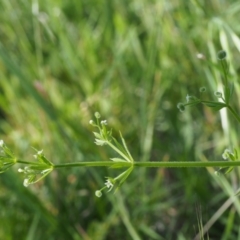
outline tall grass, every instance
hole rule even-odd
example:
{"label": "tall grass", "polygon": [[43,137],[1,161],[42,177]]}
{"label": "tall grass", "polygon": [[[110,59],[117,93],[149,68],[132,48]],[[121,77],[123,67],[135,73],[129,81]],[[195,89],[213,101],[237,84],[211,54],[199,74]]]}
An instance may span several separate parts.
{"label": "tall grass", "polygon": [[[179,0],[161,1],[134,0],[130,1],[99,1],[95,0],[67,1],[33,1],[0,0],[0,129],[1,137],[22,158],[29,158],[33,153],[29,150],[31,146],[44,150],[45,155],[55,163],[102,159],[106,160],[112,154],[104,148],[95,148],[89,124],[94,112],[98,111],[109,120],[115,131],[121,130],[136,161],[219,160],[224,149],[229,146],[239,146],[239,128],[234,120],[230,122],[224,112],[220,115],[206,108],[190,109],[181,115],[175,105],[189,93],[197,94],[199,87],[206,86],[209,94],[217,89],[220,77],[216,65],[216,52],[222,48],[228,51],[232,77],[236,82],[239,78],[240,60],[239,18],[240,4],[236,1],[183,1]],[[239,169],[235,170],[228,178],[214,176],[214,169],[168,170],[164,169],[135,171],[117,195],[108,195],[98,200],[93,194],[102,184],[102,176],[111,175],[109,169],[90,169],[81,168],[70,170],[59,170],[36,185],[26,189],[22,184],[21,176],[11,170],[0,176],[0,239],[124,239],[191,239],[198,234],[199,218],[204,232],[208,232],[209,239],[240,239],[239,224],[239,198],[231,200],[239,185]],[[239,107],[240,88],[236,85],[236,107]],[[196,205],[201,206],[202,213],[196,212]]]}

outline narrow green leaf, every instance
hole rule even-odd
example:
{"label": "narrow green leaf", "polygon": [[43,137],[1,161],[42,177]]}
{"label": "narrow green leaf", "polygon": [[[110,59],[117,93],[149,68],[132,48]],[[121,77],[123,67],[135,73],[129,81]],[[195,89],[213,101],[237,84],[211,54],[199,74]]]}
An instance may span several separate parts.
{"label": "narrow green leaf", "polygon": [[94,136],[99,139],[103,138],[102,137],[99,133],[95,132],[93,132]]}
{"label": "narrow green leaf", "polygon": [[128,161],[130,161],[128,157],[128,154],[122,145],[114,138],[111,139],[113,139],[115,144],[118,149],[123,155],[122,156]]}
{"label": "narrow green leaf", "polygon": [[121,174],[120,181],[118,185],[117,189],[120,188],[125,181],[131,173],[133,169],[133,165],[132,167],[128,168],[126,171]]}
{"label": "narrow green leaf", "polygon": [[234,154],[236,159],[238,159],[238,153],[235,147],[234,150]]}
{"label": "narrow green leaf", "polygon": [[128,162],[126,160],[119,158],[110,158],[112,161],[117,162]]}
{"label": "narrow green leaf", "polygon": [[229,167],[225,173],[226,174],[230,173],[233,169],[235,167]]}
{"label": "narrow green leaf", "polygon": [[119,131],[122,142],[125,149],[132,163],[133,161],[133,159],[128,149],[125,141],[123,137],[122,136],[121,132]]}
{"label": "narrow green leaf", "polygon": [[38,159],[43,163],[44,163],[49,166],[53,166],[52,162],[51,162],[44,156],[40,156]]}
{"label": "narrow green leaf", "polygon": [[201,101],[200,99],[196,99],[198,100],[190,101],[184,104],[184,106],[193,106],[198,104],[202,102]]}
{"label": "narrow green leaf", "polygon": [[[112,166],[108,168],[120,168],[127,167],[125,166],[121,163],[119,162],[120,163],[115,163],[112,165],[110,165]],[[126,162],[126,161],[125,160],[125,162]]]}
{"label": "narrow green leaf", "polygon": [[214,109],[214,110],[218,110],[217,111],[227,106],[225,103],[212,101],[202,101],[202,105],[203,104]]}

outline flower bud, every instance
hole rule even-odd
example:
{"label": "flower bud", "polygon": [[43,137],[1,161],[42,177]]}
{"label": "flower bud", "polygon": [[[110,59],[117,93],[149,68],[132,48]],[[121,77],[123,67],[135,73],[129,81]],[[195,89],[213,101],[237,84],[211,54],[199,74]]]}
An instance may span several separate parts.
{"label": "flower bud", "polygon": [[186,98],[187,103],[188,102],[197,100],[198,99],[194,96],[187,95]]}
{"label": "flower bud", "polygon": [[95,116],[98,120],[101,116],[99,112],[95,112]]}
{"label": "flower bud", "polygon": [[222,93],[217,91],[213,93],[215,94],[214,95],[219,98],[223,97],[222,96]]}
{"label": "flower bud", "polygon": [[225,59],[227,55],[225,51],[224,50],[220,50],[217,54],[218,60],[224,60]]}
{"label": "flower bud", "polygon": [[229,158],[229,156],[231,153],[229,149],[225,149],[224,153],[222,155],[223,159],[225,159],[225,160]]}
{"label": "flower bud", "polygon": [[206,92],[206,87],[201,87],[199,90],[201,93],[204,92]]}
{"label": "flower bud", "polygon": [[182,113],[185,109],[185,107],[183,103],[179,103],[178,102],[177,107]]}
{"label": "flower bud", "polygon": [[102,196],[102,192],[99,190],[98,189],[95,193],[96,197],[100,197],[99,198]]}

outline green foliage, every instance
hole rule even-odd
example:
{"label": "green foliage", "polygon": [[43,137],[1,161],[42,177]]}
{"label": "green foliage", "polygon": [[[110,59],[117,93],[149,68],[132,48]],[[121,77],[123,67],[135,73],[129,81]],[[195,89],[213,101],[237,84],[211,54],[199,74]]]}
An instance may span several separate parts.
{"label": "green foliage", "polygon": [[112,137],[112,130],[108,131],[106,126],[107,124],[107,120],[102,120],[100,123],[99,120],[102,116],[97,112],[96,111],[95,115],[97,122],[96,124],[93,120],[90,120],[90,124],[95,127],[99,130],[99,133],[95,132],[93,132],[95,137],[95,144],[100,146],[107,145],[111,148],[123,158],[109,158],[115,163],[110,167],[113,168],[121,168],[124,166],[123,163],[129,163],[131,164],[128,169],[120,174],[116,177],[115,178],[109,177],[107,177],[107,179],[105,183],[106,187],[105,185],[102,189],[96,191],[95,194],[98,198],[102,196],[102,191],[107,188],[109,189],[108,192],[112,190],[115,184],[116,185],[117,183],[117,189],[115,190],[119,189],[131,173],[133,169],[134,165],[134,161],[128,149],[124,139],[120,133],[121,138],[122,142],[122,146],[115,138]]}

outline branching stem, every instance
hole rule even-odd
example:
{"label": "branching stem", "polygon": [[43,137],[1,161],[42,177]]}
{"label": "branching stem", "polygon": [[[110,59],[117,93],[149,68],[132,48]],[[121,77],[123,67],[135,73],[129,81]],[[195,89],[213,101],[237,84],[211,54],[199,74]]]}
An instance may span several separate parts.
{"label": "branching stem", "polygon": [[[129,167],[133,165],[135,167],[157,168],[181,168],[208,167],[231,167],[240,166],[240,161],[219,161],[199,162],[191,162],[187,161],[189,162],[136,162],[132,163],[128,162],[124,162],[118,163],[120,168],[121,167]],[[98,161],[94,162],[76,162],[72,163],[56,164],[52,167],[55,168],[61,168],[82,167],[110,167],[114,166],[115,163],[112,161]]]}

